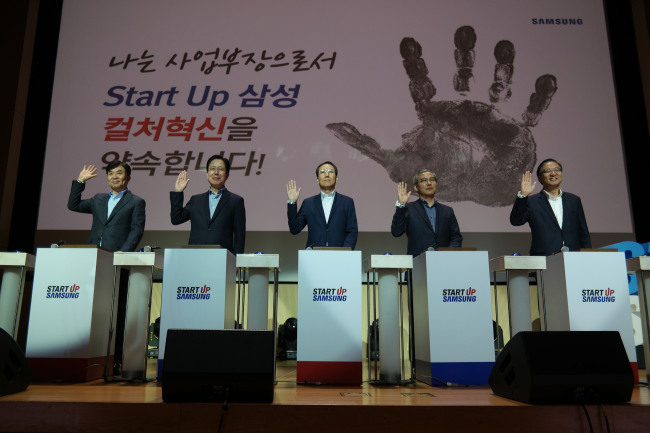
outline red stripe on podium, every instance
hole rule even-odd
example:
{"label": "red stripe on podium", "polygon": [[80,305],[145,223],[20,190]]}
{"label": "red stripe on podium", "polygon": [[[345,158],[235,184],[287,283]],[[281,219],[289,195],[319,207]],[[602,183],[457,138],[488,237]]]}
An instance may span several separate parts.
{"label": "red stripe on podium", "polygon": [[[32,380],[45,381],[57,380],[79,382],[89,381],[101,378],[104,372],[106,356],[90,358],[26,358],[29,364],[32,372]],[[109,375],[112,374],[113,356],[111,356],[109,362]]]}
{"label": "red stripe on podium", "polygon": [[296,379],[298,383],[307,382],[325,384],[360,384],[362,381],[362,362],[331,362],[309,361],[297,361],[297,377]]}
{"label": "red stripe on podium", "polygon": [[630,363],[634,374],[634,382],[635,384],[639,384],[641,382],[639,382],[638,363],[636,362],[632,362]]}

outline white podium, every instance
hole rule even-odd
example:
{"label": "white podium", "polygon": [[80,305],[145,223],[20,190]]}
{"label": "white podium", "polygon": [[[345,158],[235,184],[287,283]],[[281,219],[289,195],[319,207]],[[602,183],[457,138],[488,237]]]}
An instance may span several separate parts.
{"label": "white podium", "polygon": [[13,252],[0,252],[0,269],[2,269],[2,282],[0,286],[0,327],[16,340],[18,331],[25,279],[25,272],[34,269],[35,260],[35,256],[27,253]]}
{"label": "white podium", "polygon": [[[163,257],[153,252],[114,252],[113,262],[116,274],[120,273],[118,268],[129,268],[129,275],[123,345],[122,369],[121,378],[129,380],[146,380],[148,341],[148,334],[150,319],[151,296],[153,283],[153,275],[154,269],[163,269]],[[117,297],[112,301],[114,309]],[[115,324],[113,323],[110,330],[113,331]],[[119,292],[117,286],[115,292]]]}
{"label": "white podium", "polygon": [[327,384],[360,384],[362,380],[362,310],[361,251],[323,250],[301,250],[298,254],[298,307],[297,352],[297,382],[302,383]]}
{"label": "white podium", "polygon": [[619,331],[634,372],[636,382],[638,382],[638,371],[635,350],[625,255],[621,252],[566,252],[547,257],[547,269],[544,275],[545,309],[546,326],[542,328],[551,331]]}
{"label": "white podium", "polygon": [[540,276],[537,289],[539,305],[543,305],[543,271],[546,267],[546,256],[503,256],[489,260],[490,270],[493,274],[494,288],[494,302],[496,315],[497,335],[497,346],[500,351],[504,343],[501,339],[498,329],[500,325],[499,321],[496,273],[505,271],[508,306],[508,312],[510,332],[510,338],[520,331],[532,331],[532,319],[530,297],[529,272],[539,271]]}
{"label": "white podium", "polygon": [[111,304],[114,280],[113,253],[96,246],[70,246],[65,248],[41,248],[37,250],[26,351],[26,356],[31,367],[34,380],[88,381],[101,378],[106,364],[113,365],[114,344],[107,350],[111,317]]}
{"label": "white podium", "polygon": [[[369,334],[367,347],[368,359],[368,378],[371,383],[380,384],[405,384],[414,381],[411,373],[407,379],[405,363],[405,343],[412,347],[412,341],[405,338],[403,331],[404,327],[402,285],[402,273],[413,268],[413,257],[409,255],[371,255],[366,264],[368,293],[367,300],[368,329],[372,323],[377,323],[380,331],[372,334],[374,347],[379,349],[379,359],[373,358],[371,351],[371,338]],[[412,321],[412,311],[409,310],[409,339],[413,336]],[[409,308],[412,304],[411,292],[407,290],[407,304]],[[410,364],[414,360],[409,358]],[[374,377],[372,371],[374,363]]]}
{"label": "white podium", "polygon": [[166,249],[164,253],[164,262],[158,366],[157,380],[162,380],[162,370],[164,358],[167,329],[201,329],[205,330],[224,329],[234,329],[235,323],[236,281],[236,257],[226,249],[214,248],[189,247],[177,249]]}
{"label": "white podium", "polygon": [[648,298],[650,289],[650,261],[650,257],[646,256],[641,256],[632,258],[626,260],[627,272],[636,274],[640,308],[643,339],[644,354],[646,366],[646,379],[650,381],[650,368],[648,368],[650,361],[650,299]]}
{"label": "white podium", "polygon": [[487,251],[428,251],[413,259],[413,296],[415,332],[416,379],[434,386],[453,384],[466,385],[486,385],[495,360],[488,255]]}

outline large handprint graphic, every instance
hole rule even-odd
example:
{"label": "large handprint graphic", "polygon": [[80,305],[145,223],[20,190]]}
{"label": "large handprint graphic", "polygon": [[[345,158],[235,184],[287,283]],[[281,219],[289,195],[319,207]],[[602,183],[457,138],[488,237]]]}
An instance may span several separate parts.
{"label": "large handprint graphic", "polygon": [[[358,150],[384,167],[392,181],[411,183],[412,176],[421,168],[429,168],[435,171],[442,185],[437,195],[443,201],[470,201],[489,206],[511,206],[523,172],[533,169],[536,158],[536,144],[530,128],[536,126],[542,114],[549,106],[553,95],[557,89],[557,81],[554,75],[542,75],[536,81],[534,91],[520,121],[500,112],[496,105],[510,98],[515,54],[514,45],[509,41],[501,41],[496,44],[494,51],[496,61],[493,84],[487,91],[490,103],[462,99],[451,101],[434,101],[436,89],[428,75],[429,71],[423,59],[421,46],[415,39],[408,37],[401,40],[400,51],[406,72],[410,80],[409,89],[421,124],[402,136],[402,145],[396,149],[387,149],[349,123],[331,123],[327,126],[340,140]],[[454,89],[463,97],[470,88],[473,80],[474,50],[476,35],[472,26],[463,26],[456,31],[454,41],[456,48],[454,56],[458,70],[453,79]]]}

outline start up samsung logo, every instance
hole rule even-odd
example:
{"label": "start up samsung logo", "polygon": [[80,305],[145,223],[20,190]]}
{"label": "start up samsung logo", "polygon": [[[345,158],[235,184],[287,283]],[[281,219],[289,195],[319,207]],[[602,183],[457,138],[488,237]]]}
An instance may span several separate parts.
{"label": "start up samsung logo", "polygon": [[614,297],[615,290],[610,288],[605,289],[586,289],[581,291],[582,301],[584,303],[602,303],[615,302],[615,295]]}
{"label": "start up samsung logo", "polygon": [[442,292],[442,302],[448,303],[446,302],[464,303],[473,302],[477,302],[476,289],[470,288],[464,289],[444,289]]}
{"label": "start up samsung logo", "polygon": [[76,299],[79,298],[80,292],[80,286],[74,283],[71,285],[56,285],[48,286],[46,292],[46,299],[51,299],[72,298]]}
{"label": "start up samsung logo", "polygon": [[211,287],[206,285],[201,286],[181,286],[177,287],[176,298],[178,300],[210,300],[210,295]]}
{"label": "start up samsung logo", "polygon": [[348,289],[346,289],[342,287],[336,288],[314,288],[312,293],[313,297],[312,300],[315,302],[343,302],[347,301],[347,293]]}

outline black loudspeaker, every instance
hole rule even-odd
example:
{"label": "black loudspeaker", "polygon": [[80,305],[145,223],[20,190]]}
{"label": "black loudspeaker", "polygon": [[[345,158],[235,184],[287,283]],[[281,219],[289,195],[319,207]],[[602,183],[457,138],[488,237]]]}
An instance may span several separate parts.
{"label": "black loudspeaker", "polygon": [[164,402],[213,402],[217,401],[240,402],[272,402],[274,387],[274,331],[224,330],[189,330],[169,329],[167,333],[162,374],[162,396]]}
{"label": "black loudspeaker", "polygon": [[8,395],[26,390],[32,377],[31,370],[21,349],[9,334],[0,327],[0,396]]}
{"label": "black loudspeaker", "polygon": [[489,378],[489,384],[495,395],[526,403],[611,403],[630,401],[634,385],[634,375],[619,333],[615,331],[547,331],[545,332],[519,332],[507,343],[497,358]]}

